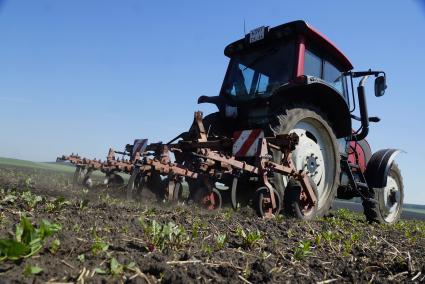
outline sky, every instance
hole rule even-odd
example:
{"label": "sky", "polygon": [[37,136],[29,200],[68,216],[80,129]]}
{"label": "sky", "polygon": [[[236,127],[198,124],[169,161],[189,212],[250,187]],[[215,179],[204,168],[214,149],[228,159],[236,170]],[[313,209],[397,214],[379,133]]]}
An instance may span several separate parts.
{"label": "sky", "polygon": [[396,159],[404,178],[406,203],[425,204],[425,188],[422,177],[425,172],[425,91],[423,73],[425,62],[425,6],[423,1],[275,1],[177,1],[109,0],[0,0],[0,156],[37,161],[53,161],[57,156],[73,152],[91,158],[105,158],[109,147],[119,149],[136,138],[149,138],[151,142],[167,141],[190,127],[194,110],[202,110],[206,114],[217,110],[213,105],[196,105],[197,98],[201,95],[213,96],[218,94],[228,62],[222,51],[227,44],[242,37],[245,31],[261,26],[273,26],[299,19],[305,20],[332,40],[351,60],[356,70],[377,69],[386,71],[388,88],[384,97],[373,97],[373,80],[369,81],[367,98],[370,116],[378,115],[382,122],[372,125],[368,139],[374,151],[383,148],[399,148],[406,151]]}

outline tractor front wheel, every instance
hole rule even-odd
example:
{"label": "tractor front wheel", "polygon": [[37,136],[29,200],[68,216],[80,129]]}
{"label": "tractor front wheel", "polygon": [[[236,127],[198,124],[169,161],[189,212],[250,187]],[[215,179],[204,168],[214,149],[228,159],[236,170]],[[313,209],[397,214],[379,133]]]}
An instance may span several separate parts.
{"label": "tractor front wheel", "polygon": [[372,188],[372,199],[363,201],[364,213],[368,221],[387,224],[395,224],[399,219],[401,214],[404,195],[404,189],[402,176],[397,164],[393,163],[387,177],[387,185],[383,188]]}

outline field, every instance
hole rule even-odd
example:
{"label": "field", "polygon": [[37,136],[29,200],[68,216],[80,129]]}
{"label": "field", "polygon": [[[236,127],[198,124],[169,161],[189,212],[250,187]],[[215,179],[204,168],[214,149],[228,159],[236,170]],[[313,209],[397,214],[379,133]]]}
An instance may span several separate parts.
{"label": "field", "polygon": [[0,283],[27,282],[31,283],[54,282],[71,282],[186,283],[226,282],[230,283],[297,282],[318,282],[322,283],[341,282],[424,282],[425,275],[425,222],[413,220],[403,220],[393,226],[373,225],[366,223],[363,215],[343,209],[331,212],[331,216],[308,222],[303,222],[281,216],[269,220],[258,218],[252,209],[244,208],[236,212],[228,208],[215,212],[204,211],[191,205],[179,204],[155,203],[148,193],[142,202],[127,201],[122,189],[98,187],[91,190],[80,188],[74,189],[71,184],[72,168],[62,165],[38,164],[22,161],[11,161],[0,159]]}

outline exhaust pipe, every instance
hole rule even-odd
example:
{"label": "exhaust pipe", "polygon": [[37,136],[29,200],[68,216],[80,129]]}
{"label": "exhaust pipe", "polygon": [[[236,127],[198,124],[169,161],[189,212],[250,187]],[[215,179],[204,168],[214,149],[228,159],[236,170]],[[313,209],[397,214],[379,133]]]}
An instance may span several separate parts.
{"label": "exhaust pipe", "polygon": [[359,106],[360,110],[361,125],[361,129],[360,133],[354,134],[352,135],[350,140],[353,141],[359,141],[365,139],[369,132],[369,119],[366,101],[365,94],[365,89],[364,85],[369,75],[365,75],[361,80],[357,88]]}

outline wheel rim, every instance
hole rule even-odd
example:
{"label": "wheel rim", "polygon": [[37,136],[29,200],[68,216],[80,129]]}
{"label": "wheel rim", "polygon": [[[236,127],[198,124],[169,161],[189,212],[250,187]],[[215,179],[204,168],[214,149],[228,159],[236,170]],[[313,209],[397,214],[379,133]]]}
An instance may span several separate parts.
{"label": "wheel rim", "polygon": [[333,142],[326,128],[321,123],[316,120],[311,118],[307,118],[298,122],[290,133],[296,133],[299,137],[299,143],[296,148],[292,153],[292,159],[297,170],[304,170],[312,179],[317,186],[318,198],[318,211],[324,206],[332,191],[334,183],[335,168],[336,166],[334,162],[337,154],[333,149]]}
{"label": "wheel rim", "polygon": [[217,195],[219,194],[217,191],[213,190],[212,192],[208,193],[206,193],[201,200],[201,204],[204,205],[202,206],[208,210],[213,210],[217,209],[221,207],[220,201],[220,197]]}
{"label": "wheel rim", "polygon": [[400,206],[400,189],[396,179],[391,176],[388,176],[387,180],[387,184],[383,191],[384,203],[384,220],[389,223],[392,223],[397,217]]}
{"label": "wheel rim", "polygon": [[277,191],[273,188],[273,193],[275,198],[276,206],[277,207],[273,210],[271,203],[271,197],[269,193],[267,188],[263,187],[262,187],[256,191],[260,192],[258,200],[259,203],[260,213],[263,217],[269,217],[273,215],[274,214],[279,213],[281,206],[279,197]]}

